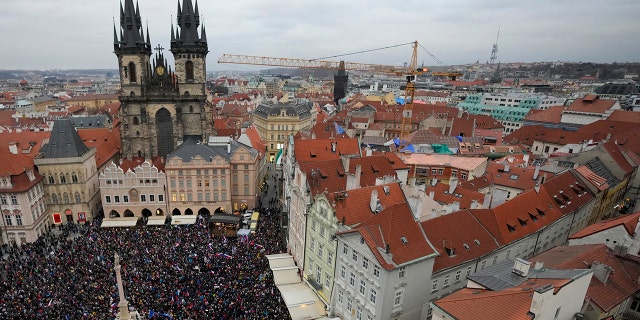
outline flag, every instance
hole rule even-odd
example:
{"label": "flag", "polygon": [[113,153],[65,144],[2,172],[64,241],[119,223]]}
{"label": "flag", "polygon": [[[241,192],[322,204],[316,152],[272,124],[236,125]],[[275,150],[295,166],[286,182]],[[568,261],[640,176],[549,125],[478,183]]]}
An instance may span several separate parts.
{"label": "flag", "polygon": [[344,129],[336,122],[334,122],[334,126],[335,126],[336,133],[341,134],[345,133]]}

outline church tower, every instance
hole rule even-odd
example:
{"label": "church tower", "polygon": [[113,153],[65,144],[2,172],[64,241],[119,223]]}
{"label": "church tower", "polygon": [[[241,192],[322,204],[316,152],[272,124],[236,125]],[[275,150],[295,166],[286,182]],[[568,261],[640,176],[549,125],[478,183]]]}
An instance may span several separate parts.
{"label": "church tower", "polygon": [[163,53],[164,48],[158,45],[152,50],[156,50],[155,57],[151,57],[151,44],[148,30],[145,38],[142,29],[138,4],[134,7],[133,0],[124,0],[124,8],[121,3],[120,18],[120,37],[114,25],[114,50],[119,63],[122,93],[119,98],[121,105],[120,109],[122,152],[125,158],[160,156],[165,157],[189,137],[198,141],[207,141],[213,130],[207,105],[205,88],[206,80],[205,56],[208,51],[204,26],[199,36],[197,28],[200,24],[197,2],[194,10],[191,0],[183,0],[183,5],[178,4],[178,30],[174,33],[172,25],[171,50],[175,59],[175,73],[168,63]]}
{"label": "church tower", "polygon": [[138,5],[134,10],[133,0],[125,0],[124,8],[120,3],[120,41],[118,38],[116,28],[114,23],[114,51],[118,58],[119,70],[122,92],[127,95],[135,95],[140,96],[144,92],[143,88],[144,84],[149,78],[148,66],[151,53],[151,46],[149,40],[148,28],[146,42],[143,32],[140,14]]}
{"label": "church tower", "polygon": [[[206,99],[206,56],[208,52],[208,47],[204,25],[200,29],[200,35],[198,31],[200,24],[200,17],[197,0],[194,7],[191,0],[183,0],[182,6],[178,2],[177,13],[177,27],[175,31],[172,23],[171,30],[171,50],[175,63],[175,71],[181,95],[186,98],[192,96],[194,100]],[[210,121],[204,103],[193,103],[186,100],[179,108],[185,139],[190,137],[200,141],[206,141],[207,137],[202,136],[200,127],[205,129]]]}

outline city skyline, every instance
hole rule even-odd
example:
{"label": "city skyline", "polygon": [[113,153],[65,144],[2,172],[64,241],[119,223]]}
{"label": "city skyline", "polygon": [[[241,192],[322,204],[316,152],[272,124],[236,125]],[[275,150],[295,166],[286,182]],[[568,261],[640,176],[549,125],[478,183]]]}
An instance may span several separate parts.
{"label": "city skyline", "polygon": [[[505,63],[547,61],[634,62],[640,49],[640,43],[630,40],[628,34],[640,29],[635,13],[640,11],[640,1],[618,0],[607,2],[581,1],[577,7],[573,1],[510,2],[501,0],[481,1],[409,1],[401,2],[369,1],[364,9],[361,3],[328,0],[321,3],[306,1],[281,1],[275,4],[252,0],[232,2],[198,2],[201,20],[205,24],[210,52],[207,57],[207,70],[256,70],[261,67],[217,64],[217,59],[224,53],[311,59],[391,46],[416,40],[445,65],[488,62],[500,27],[497,61]],[[87,4],[66,0],[55,1],[27,0],[6,3],[0,15],[0,29],[15,31],[4,34],[6,46],[1,55],[0,69],[75,69],[88,68],[117,69],[117,60],[113,52],[113,20],[119,25],[119,0],[100,0]],[[172,20],[175,29],[177,0],[138,0],[145,33],[148,26],[153,47],[160,45],[168,50]],[[368,53],[342,57],[347,61],[399,65],[410,60],[411,47],[407,45]],[[420,48],[418,62],[434,66],[439,63]]]}

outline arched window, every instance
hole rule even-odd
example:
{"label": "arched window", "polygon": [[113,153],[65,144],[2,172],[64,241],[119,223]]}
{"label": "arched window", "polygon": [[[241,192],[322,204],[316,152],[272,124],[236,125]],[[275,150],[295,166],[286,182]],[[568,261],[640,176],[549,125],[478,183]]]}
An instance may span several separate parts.
{"label": "arched window", "polygon": [[139,124],[139,120],[137,116],[136,115],[133,119],[133,123],[134,125],[138,125]]}
{"label": "arched window", "polygon": [[186,80],[194,80],[194,75],[193,62],[189,60],[190,61],[186,61],[185,66],[185,72]]}
{"label": "arched window", "polygon": [[62,172],[60,175],[60,183],[62,184],[66,183],[66,178],[64,174]]}
{"label": "arched window", "polygon": [[136,67],[134,63],[130,61],[129,66],[129,79],[131,83],[133,83],[137,82]]}
{"label": "arched window", "polygon": [[49,184],[55,184],[55,181],[53,175],[49,174],[48,179]]}
{"label": "arched window", "polygon": [[58,204],[58,198],[56,194],[54,193],[52,193],[51,196],[51,200],[53,204]]}
{"label": "arched window", "polygon": [[74,183],[78,183],[78,177],[76,173],[74,171],[72,174],[72,182]]}
{"label": "arched window", "polygon": [[78,204],[82,202],[81,197],[79,192],[75,192],[74,196],[75,200],[75,204],[76,203]]}
{"label": "arched window", "polygon": [[67,193],[65,192],[63,195],[63,203],[65,204],[69,204],[69,197]]}

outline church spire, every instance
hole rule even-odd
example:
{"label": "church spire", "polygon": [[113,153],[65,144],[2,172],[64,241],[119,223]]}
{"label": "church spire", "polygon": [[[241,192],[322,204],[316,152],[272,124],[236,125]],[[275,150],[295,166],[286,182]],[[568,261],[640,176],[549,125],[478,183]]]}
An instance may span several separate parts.
{"label": "church spire", "polygon": [[113,27],[113,36],[114,40],[113,44],[114,46],[114,50],[117,50],[119,46],[119,42],[115,22],[114,20]]}
{"label": "church spire", "polygon": [[147,21],[146,39],[146,43],[148,47],[151,47],[150,37],[149,34],[148,23]]}
{"label": "church spire", "polygon": [[199,9],[196,1],[195,10],[191,0],[183,0],[182,6],[178,2],[178,7],[177,18],[178,28],[176,37],[179,43],[184,46],[196,47],[200,46],[201,39],[198,33],[198,28],[200,25]]}
{"label": "church spire", "polygon": [[203,23],[201,30],[201,42],[202,42],[206,44],[207,42],[207,40],[205,28]]}
{"label": "church spire", "polygon": [[124,6],[120,2],[120,18],[121,36],[118,48],[116,51],[124,50],[129,51],[137,51],[141,50],[150,52],[150,45],[147,46],[142,28],[139,6],[137,4],[134,8],[133,0],[124,0]]}
{"label": "church spire", "polygon": [[177,41],[176,40],[174,30],[173,21],[171,24],[171,41],[170,41],[173,45],[173,43]]}

